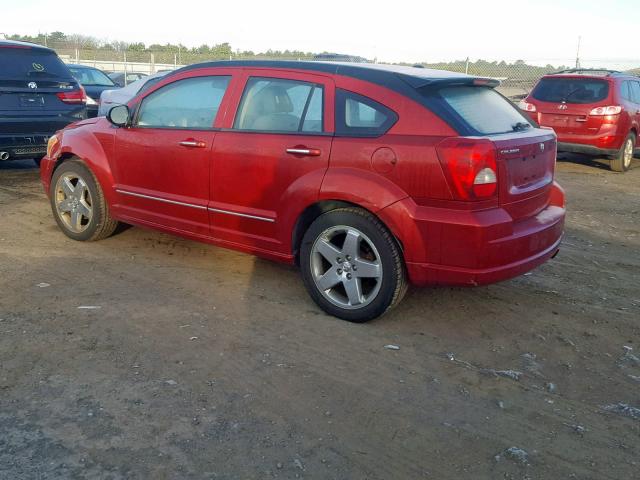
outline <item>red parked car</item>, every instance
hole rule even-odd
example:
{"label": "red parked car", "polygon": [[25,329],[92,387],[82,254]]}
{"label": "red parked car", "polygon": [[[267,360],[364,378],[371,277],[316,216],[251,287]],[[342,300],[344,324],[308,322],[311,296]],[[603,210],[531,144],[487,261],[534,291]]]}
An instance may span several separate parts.
{"label": "red parked car", "polygon": [[322,309],[343,319],[360,322],[375,318],[400,301],[409,281],[417,285],[478,285],[511,278],[533,269],[557,253],[563,231],[565,194],[554,181],[556,138],[552,130],[533,127],[520,111],[492,88],[498,84],[493,80],[419,68],[312,62],[237,61],[199,64],[174,71],[125,105],[112,108],[107,118],[91,119],[74,124],[53,136],[40,170],[58,226],[73,240],[96,240],[109,236],[122,221],[299,265],[307,290]]}
{"label": "red parked car", "polygon": [[615,171],[623,172],[629,169],[635,151],[639,147],[638,140],[640,129],[640,78],[629,74],[608,70],[571,69],[544,76],[537,84],[529,95],[520,104],[520,108],[525,111],[541,126],[553,127],[558,137],[558,151],[611,156],[611,168]]}

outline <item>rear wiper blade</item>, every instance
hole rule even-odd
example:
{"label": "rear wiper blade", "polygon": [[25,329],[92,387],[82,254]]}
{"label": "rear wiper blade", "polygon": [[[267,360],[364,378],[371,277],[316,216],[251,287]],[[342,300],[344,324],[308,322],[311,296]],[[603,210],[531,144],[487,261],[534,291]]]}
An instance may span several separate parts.
{"label": "rear wiper blade", "polygon": [[566,94],[563,99],[563,102],[566,103],[569,98],[570,98],[577,93],[581,92],[583,89],[583,87],[579,87],[575,89]]}
{"label": "rear wiper blade", "polygon": [[520,131],[525,130],[529,128],[531,128],[531,126],[529,123],[521,122],[517,122],[516,124],[512,125],[513,132],[514,131]]}

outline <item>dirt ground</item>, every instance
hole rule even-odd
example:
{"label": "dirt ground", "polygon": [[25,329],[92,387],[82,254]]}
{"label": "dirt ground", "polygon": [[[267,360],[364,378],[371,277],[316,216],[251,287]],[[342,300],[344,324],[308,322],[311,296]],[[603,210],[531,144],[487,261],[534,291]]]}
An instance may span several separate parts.
{"label": "dirt ground", "polygon": [[411,290],[400,306],[386,317],[360,326],[326,316],[308,299],[295,268],[133,227],[99,243],[76,243],[58,231],[31,162],[0,164],[0,479],[8,479],[486,479],[640,479],[640,401],[640,161],[628,174],[615,174],[598,163],[574,158],[558,163],[558,178],[568,193],[568,215],[565,241],[557,258],[526,276],[492,286],[470,289],[448,288]]}

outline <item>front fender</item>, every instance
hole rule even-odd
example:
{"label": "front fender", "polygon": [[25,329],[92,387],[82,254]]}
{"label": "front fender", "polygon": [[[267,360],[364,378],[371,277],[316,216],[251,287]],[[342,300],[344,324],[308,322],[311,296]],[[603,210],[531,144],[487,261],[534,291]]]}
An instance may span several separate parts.
{"label": "front fender", "polygon": [[82,160],[93,173],[98,181],[109,204],[115,203],[114,179],[109,159],[113,153],[115,137],[115,128],[97,128],[99,124],[92,124],[77,128],[65,129],[58,133],[60,140],[51,157],[45,157],[41,163],[41,178],[48,195],[52,175],[57,165],[65,159],[74,156]]}

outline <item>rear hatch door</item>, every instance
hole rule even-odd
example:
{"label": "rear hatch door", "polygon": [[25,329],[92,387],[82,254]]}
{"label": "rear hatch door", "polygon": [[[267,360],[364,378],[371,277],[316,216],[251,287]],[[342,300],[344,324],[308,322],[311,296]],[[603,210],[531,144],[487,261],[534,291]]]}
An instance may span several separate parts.
{"label": "rear hatch door", "polygon": [[553,128],[558,134],[583,135],[597,133],[603,123],[603,116],[589,116],[590,111],[597,106],[607,105],[611,95],[610,83],[607,79],[593,78],[587,78],[576,76],[559,76],[555,77],[546,77],[540,80],[529,97],[535,100],[540,125]]}
{"label": "rear hatch door", "polygon": [[556,156],[556,135],[549,129],[530,128],[526,130],[505,134],[489,136],[496,146],[499,186],[499,201],[501,205],[511,216],[514,220],[530,217],[537,214],[548,205],[550,191],[554,176]]}
{"label": "rear hatch door", "polygon": [[438,89],[439,98],[443,101],[438,104],[435,97],[430,98],[433,106],[464,136],[488,139],[495,145],[496,151],[499,203],[516,220],[533,216],[548,206],[554,174],[556,155],[556,136],[551,129],[534,127],[528,119],[508,100],[492,88],[479,86],[452,86]]}
{"label": "rear hatch door", "polygon": [[61,117],[65,117],[78,110],[80,106],[65,103],[58,97],[58,93],[76,90],[80,87],[67,68],[53,51],[38,48],[2,46],[0,51],[0,117],[1,133],[32,133],[36,131],[54,131],[60,127]]}

